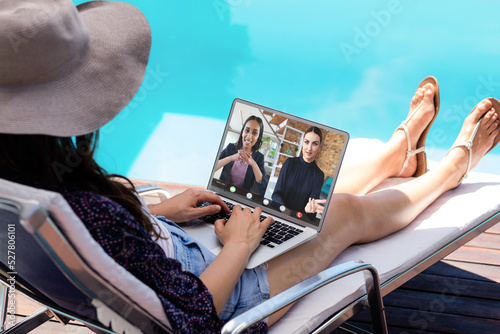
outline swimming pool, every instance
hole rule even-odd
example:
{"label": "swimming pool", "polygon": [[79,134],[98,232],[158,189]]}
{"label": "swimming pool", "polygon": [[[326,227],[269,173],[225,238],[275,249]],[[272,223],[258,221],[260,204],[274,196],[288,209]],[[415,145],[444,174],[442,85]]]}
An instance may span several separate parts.
{"label": "swimming pool", "polygon": [[[289,112],[348,131],[352,138],[364,137],[388,140],[394,130],[406,116],[410,99],[418,83],[427,75],[434,75],[439,80],[441,93],[441,110],[427,138],[428,158],[439,159],[453,143],[463,119],[480,99],[490,96],[500,97],[500,68],[497,64],[500,56],[500,23],[487,15],[500,7],[496,1],[466,2],[457,3],[450,0],[436,2],[401,0],[380,1],[280,0],[129,1],[142,10],[151,24],[153,39],[150,60],[144,83],[136,97],[123,112],[102,130],[98,160],[109,170],[135,178],[205,185],[232,100],[237,97]],[[499,157],[493,155],[475,169],[499,174]],[[491,152],[500,155],[500,147]]]}

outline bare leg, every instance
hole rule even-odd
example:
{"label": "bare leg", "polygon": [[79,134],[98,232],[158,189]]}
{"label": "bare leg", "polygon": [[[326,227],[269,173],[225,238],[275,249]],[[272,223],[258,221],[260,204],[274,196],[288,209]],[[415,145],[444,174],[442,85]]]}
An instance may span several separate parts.
{"label": "bare leg", "polygon": [[[333,200],[334,204],[327,216],[327,222],[318,237],[305,244],[270,261],[267,272],[272,296],[326,268],[336,257],[339,253],[352,244],[368,242],[382,238],[401,229],[411,222],[414,218],[443,193],[455,187],[467,168],[469,154],[465,149],[460,147],[451,150],[436,168],[421,176],[403,184],[364,196],[356,196],[348,194],[335,194]],[[498,113],[491,108],[491,102],[485,100],[468,116],[458,137],[456,142],[462,142],[468,139],[481,116],[485,115],[484,119],[474,140],[473,151],[472,167],[476,165],[484,154],[491,148],[494,139],[498,133]],[[269,320],[270,325],[279,319],[287,310],[286,309],[274,315]]]}
{"label": "bare leg", "polygon": [[[396,130],[388,143],[386,143],[380,152],[375,152],[362,161],[357,161],[351,164],[344,164],[341,169],[334,191],[337,193],[347,193],[357,195],[364,195],[387,178],[395,176],[400,172],[406,157],[407,141],[404,131],[400,130]],[[417,142],[426,127],[432,119],[434,115],[435,109],[433,100],[435,88],[432,84],[427,84],[417,90],[411,102],[409,115],[424,99],[422,107],[419,110],[410,120],[408,126],[410,134],[412,149],[416,149]],[[413,175],[417,166],[415,156],[410,159],[410,163],[401,176],[405,177]]]}

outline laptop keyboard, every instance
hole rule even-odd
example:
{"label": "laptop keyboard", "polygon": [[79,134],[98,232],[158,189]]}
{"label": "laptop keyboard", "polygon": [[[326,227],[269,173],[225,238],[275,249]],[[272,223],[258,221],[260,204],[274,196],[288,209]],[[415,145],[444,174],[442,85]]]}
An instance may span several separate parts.
{"label": "laptop keyboard", "polygon": [[[303,230],[294,227],[275,220],[268,228],[265,233],[260,243],[269,247],[273,248],[282,243],[289,240],[303,232]],[[221,212],[211,215],[207,215],[200,218],[202,220],[208,223],[214,224],[216,220],[221,219],[228,220],[231,214],[229,212],[228,214]],[[205,202],[201,202],[197,204],[198,207],[202,207],[214,204],[213,203]],[[230,202],[224,201],[230,210],[232,210],[234,205]],[[266,216],[262,215],[261,214],[260,221],[266,220]]]}

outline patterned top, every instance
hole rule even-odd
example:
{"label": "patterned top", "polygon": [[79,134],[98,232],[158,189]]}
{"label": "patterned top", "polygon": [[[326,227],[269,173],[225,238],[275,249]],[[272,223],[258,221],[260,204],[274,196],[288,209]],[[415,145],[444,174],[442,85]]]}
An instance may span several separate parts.
{"label": "patterned top", "polygon": [[[160,299],[171,325],[177,333],[213,333],[220,332],[223,323],[218,319],[211,295],[209,291],[198,277],[188,272],[182,272],[180,263],[174,259],[168,258],[160,247],[130,213],[117,203],[105,197],[86,191],[71,191],[65,190],[61,193],[77,215],[86,226],[92,236],[114,260],[155,291]],[[253,333],[267,333],[267,324],[259,323],[249,330]]]}

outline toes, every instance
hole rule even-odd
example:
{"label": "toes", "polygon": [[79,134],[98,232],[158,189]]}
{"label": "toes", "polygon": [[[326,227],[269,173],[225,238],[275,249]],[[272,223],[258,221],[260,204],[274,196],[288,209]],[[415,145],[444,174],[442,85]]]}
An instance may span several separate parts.
{"label": "toes", "polygon": [[433,93],[434,91],[434,85],[430,83],[426,83],[425,85],[421,87],[423,91],[427,92],[426,93],[430,91],[430,93]]}
{"label": "toes", "polygon": [[488,135],[491,136],[496,137],[497,132],[495,132],[498,128],[498,123],[499,125],[498,119],[498,115],[493,108],[492,110],[488,111],[484,118],[483,122],[486,128]]}
{"label": "toes", "polygon": [[434,87],[432,84],[428,84],[424,87],[425,88],[424,97],[424,98],[426,101],[427,102],[433,104],[434,94]]}
{"label": "toes", "polygon": [[418,105],[420,100],[421,100],[417,95],[416,93],[412,99],[411,104],[411,109],[413,109]]}
{"label": "toes", "polygon": [[423,87],[420,87],[417,92],[418,100],[421,101],[424,97],[425,91]]}
{"label": "toes", "polygon": [[413,109],[420,103],[423,98],[423,94],[420,88],[416,90],[416,92],[412,99],[411,104],[412,104],[411,107]]}
{"label": "toes", "polygon": [[412,109],[418,106],[424,99],[426,103],[433,103],[434,91],[434,86],[430,83],[428,83],[420,87],[416,90],[415,94],[412,99],[411,103],[411,107]]}
{"label": "toes", "polygon": [[425,103],[433,105],[434,100],[434,87],[432,84],[428,83],[423,86],[420,89],[421,95],[420,93],[421,99],[422,100],[423,99]]}
{"label": "toes", "polygon": [[492,132],[491,131],[490,136],[496,138],[498,134],[499,131],[498,122],[495,122],[493,127],[491,128]]}
{"label": "toes", "polygon": [[492,104],[490,100],[486,99],[482,101],[476,106],[476,107],[473,113],[471,114],[473,118],[473,122],[475,123],[479,121],[480,118],[484,116],[491,108],[492,110]]}
{"label": "toes", "polygon": [[491,109],[484,115],[483,120],[483,122],[484,126],[488,129],[495,123],[496,117],[496,112],[493,110],[495,109]]}

